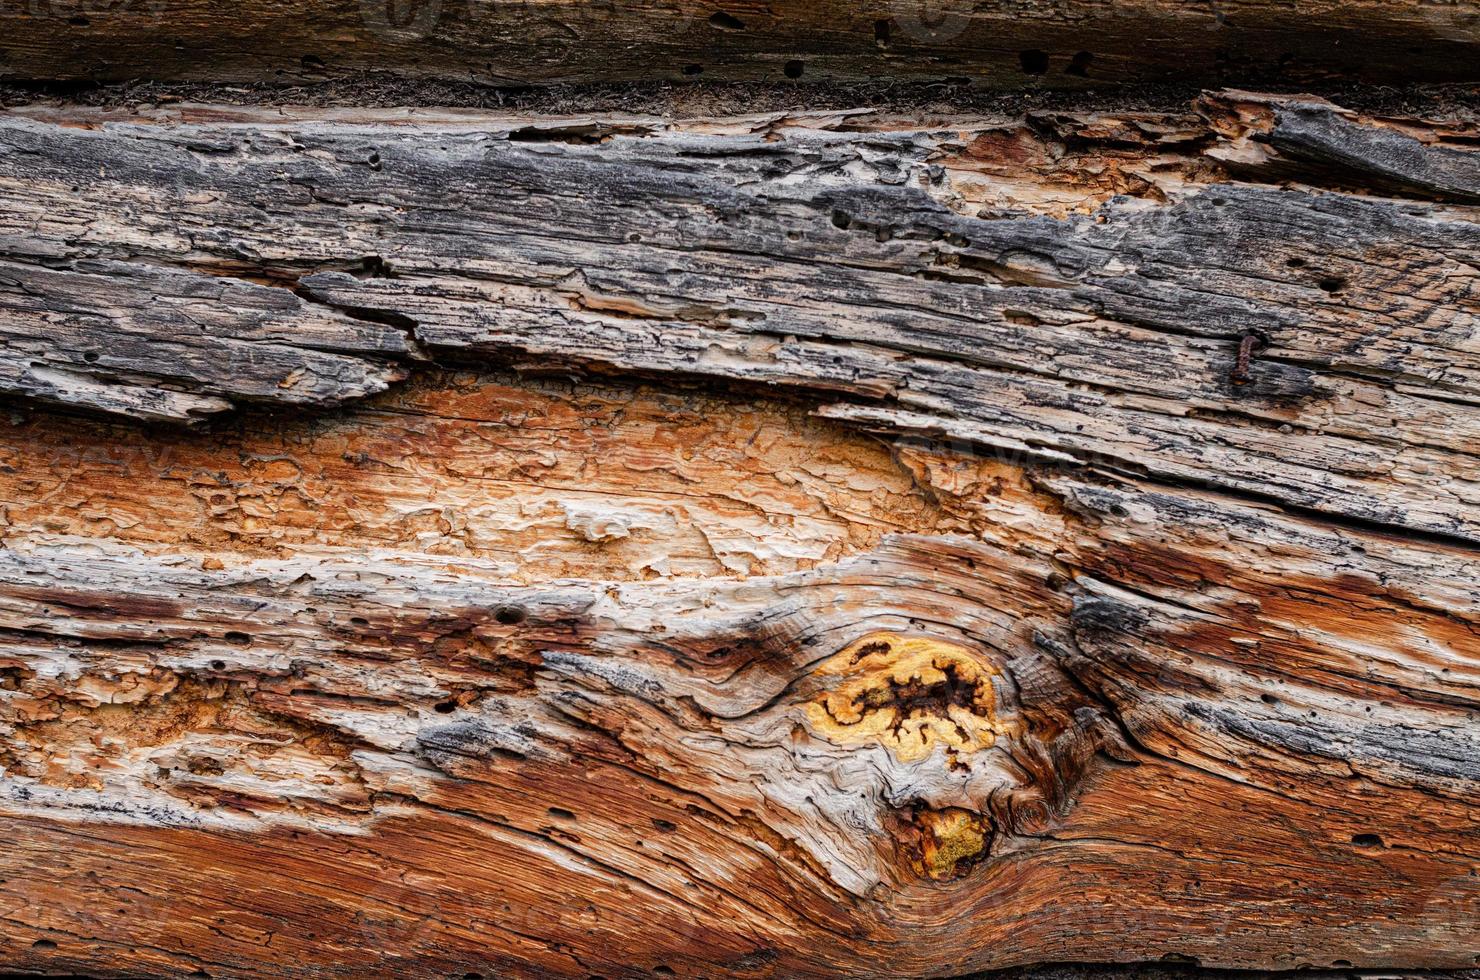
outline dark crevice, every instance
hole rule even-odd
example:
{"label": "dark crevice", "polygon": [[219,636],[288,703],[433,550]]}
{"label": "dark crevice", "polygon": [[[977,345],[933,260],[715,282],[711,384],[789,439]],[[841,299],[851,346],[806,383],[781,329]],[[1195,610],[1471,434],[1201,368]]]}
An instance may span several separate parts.
{"label": "dark crevice", "polygon": [[[635,123],[609,123],[581,122],[573,124],[533,124],[509,131],[505,137],[509,142],[536,144],[564,144],[578,146],[599,145],[618,135],[637,137],[647,137],[655,134],[651,127]],[[700,74],[703,70],[701,65],[689,65],[684,70],[684,74]]]}
{"label": "dark crevice", "polygon": [[742,31],[746,29],[743,21],[728,12],[720,11],[712,15],[709,19],[710,26],[718,30],[727,31]]}
{"label": "dark crevice", "polygon": [[1050,63],[1049,56],[1044,51],[1033,49],[1019,52],[1019,63],[1024,74],[1033,75],[1041,75],[1047,73]]}
{"label": "dark crevice", "polygon": [[[552,113],[625,112],[668,116],[689,106],[695,89],[678,90],[664,82],[530,86],[501,86],[478,82],[404,78],[385,72],[335,69],[333,78],[307,81],[300,77],[265,83],[225,83],[135,80],[126,82],[58,81],[14,79],[0,81],[0,107],[50,101],[92,106],[132,106],[183,102],[270,106],[421,107],[480,108],[509,112]],[[973,113],[1019,113],[1027,110],[1110,111],[1181,111],[1207,87],[1199,81],[1132,82],[1101,89],[1070,88],[1046,91],[1006,91],[979,86],[943,90],[939,82],[882,79],[855,82],[827,81],[781,84],[762,82],[709,82],[700,87],[715,114],[795,110],[799,94],[811,109],[849,109],[868,104],[885,110]],[[1473,119],[1480,110],[1480,94],[1471,83],[1370,85],[1335,76],[1305,81],[1299,89],[1363,113]],[[1260,86],[1254,78],[1223,78],[1229,86],[1282,90],[1279,84]]]}

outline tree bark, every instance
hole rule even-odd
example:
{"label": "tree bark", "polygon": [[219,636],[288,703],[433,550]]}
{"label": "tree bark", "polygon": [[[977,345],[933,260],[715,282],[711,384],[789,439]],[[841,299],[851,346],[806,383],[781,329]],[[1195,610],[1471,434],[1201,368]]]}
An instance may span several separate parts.
{"label": "tree bark", "polygon": [[624,0],[620,3],[573,0],[328,0],[308,6],[277,0],[5,0],[0,12],[6,42],[0,57],[0,77],[67,80],[178,79],[284,83],[372,71],[404,77],[481,81],[498,84],[675,80],[967,80],[991,88],[1072,87],[1111,82],[1166,80],[1208,84],[1244,83],[1261,78],[1291,85],[1338,81],[1472,81],[1480,43],[1480,5],[1472,0],[1222,0],[1213,4],[1168,0],[1029,0],[995,5],[959,0],[736,0],[720,4],[681,0]]}
{"label": "tree bark", "polygon": [[1473,130],[1415,119],[1369,119],[1321,101],[1223,92],[1177,113],[1058,113],[917,122],[864,111],[676,121],[191,106],[136,113],[35,108],[0,118],[0,388],[11,401],[0,452],[0,822],[12,847],[0,857],[0,964],[17,968],[212,975],[757,976],[932,975],[1043,961],[1169,959],[1236,967],[1466,967],[1480,962],[1480,464],[1480,172]]}

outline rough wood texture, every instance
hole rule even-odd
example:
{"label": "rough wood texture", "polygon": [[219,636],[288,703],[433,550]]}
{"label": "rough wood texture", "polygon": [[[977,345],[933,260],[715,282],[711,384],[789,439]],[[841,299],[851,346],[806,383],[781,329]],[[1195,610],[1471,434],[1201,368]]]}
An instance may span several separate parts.
{"label": "rough wood texture", "polygon": [[229,81],[295,82],[369,70],[408,76],[508,84],[669,79],[774,80],[961,79],[992,87],[1074,87],[1109,82],[1165,80],[1200,83],[1246,83],[1254,78],[1306,84],[1320,80],[1475,81],[1480,50],[1480,4],[1469,0],[1226,0],[1190,3],[1179,0],[1017,0],[1011,3],[947,0],[329,0],[312,4],[272,0],[8,0],[0,6],[0,78],[124,80],[142,77]]}
{"label": "rough wood texture", "polygon": [[1172,958],[1229,966],[1474,966],[1480,953],[1480,561],[1476,135],[1420,122],[1364,119],[1319,101],[1223,93],[1181,113],[904,121],[866,113],[676,122],[184,107],[146,117],[40,109],[0,119],[0,381],[12,404],[0,450],[0,826],[3,966],[251,976],[327,972],[424,976],[939,975],[1038,961]]}

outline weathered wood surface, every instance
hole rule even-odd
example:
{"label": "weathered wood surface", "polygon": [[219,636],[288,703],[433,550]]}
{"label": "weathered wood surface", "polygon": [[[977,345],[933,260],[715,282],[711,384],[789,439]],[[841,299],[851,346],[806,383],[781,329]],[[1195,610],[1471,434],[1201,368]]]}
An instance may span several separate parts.
{"label": "weathered wood surface", "polygon": [[1184,958],[1223,966],[1475,966],[1480,950],[1480,560],[1475,435],[1480,426],[1476,135],[1420,122],[1364,119],[1319,102],[1223,93],[1181,113],[912,121],[862,114],[673,122],[183,107],[145,117],[40,109],[0,119],[0,378],[11,405],[0,442],[0,819],[11,848],[0,856],[4,967],[244,975],[935,975],[1037,961]]}
{"label": "weathered wood surface", "polygon": [[1172,0],[1020,0],[1009,4],[973,0],[594,0],[325,0],[312,4],[290,0],[8,0],[0,6],[0,78],[81,80],[174,79],[291,82],[373,71],[405,76],[509,84],[670,79],[775,80],[959,79],[990,87],[1075,87],[1110,82],[1169,80],[1208,84],[1246,83],[1256,78],[1300,85],[1320,81],[1475,81],[1480,53],[1480,5],[1473,0],[1227,0],[1197,4]]}
{"label": "weathered wood surface", "polygon": [[[354,400],[391,382],[390,357],[511,358],[755,383],[825,400],[824,414],[885,429],[939,431],[977,445],[1216,486],[1326,513],[1477,542],[1476,465],[1480,235],[1474,220],[1474,152],[1347,120],[1328,104],[1245,101],[1175,118],[1052,118],[935,131],[808,129],[760,118],[715,134],[636,121],[516,127],[478,118],[406,128],[353,123],[111,123],[92,129],[14,115],[0,122],[0,322],[4,391],[51,401],[183,419],[251,400],[293,404]],[[1377,181],[1435,201],[1287,188],[1259,177],[1336,185]],[[1238,352],[1250,336],[1257,348],[1246,378],[1237,377]]]}

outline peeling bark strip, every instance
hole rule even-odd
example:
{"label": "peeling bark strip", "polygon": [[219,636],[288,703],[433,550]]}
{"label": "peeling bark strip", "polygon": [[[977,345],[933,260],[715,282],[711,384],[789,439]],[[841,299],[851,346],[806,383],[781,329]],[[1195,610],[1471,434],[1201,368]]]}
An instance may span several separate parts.
{"label": "peeling bark strip", "polygon": [[[0,285],[5,321],[20,328],[4,331],[3,386],[57,404],[102,409],[143,419],[180,420],[230,409],[230,398],[323,406],[378,392],[405,376],[405,370],[354,355],[407,355],[413,349],[403,332],[312,306],[285,290],[255,285],[238,279],[118,262],[81,260],[62,270],[0,262]],[[157,388],[107,382],[109,377],[144,377],[161,385]],[[176,392],[164,386],[172,384],[195,391]]]}
{"label": "peeling bark strip", "polygon": [[726,3],[662,0],[595,3],[570,0],[331,0],[306,8],[279,0],[142,0],[106,4],[77,0],[7,0],[0,8],[0,26],[6,36],[0,74],[18,78],[122,80],[145,76],[224,81],[281,81],[329,77],[353,70],[388,71],[410,76],[509,83],[648,80],[923,79],[961,78],[992,86],[1055,85],[1171,79],[1207,83],[1273,73],[1293,84],[1328,79],[1472,81],[1480,42],[1480,7],[1471,0],[1346,0],[1227,0],[1216,4],[1131,0],[1110,4],[1076,0],[983,4],[967,0],[732,0]]}
{"label": "peeling bark strip", "polygon": [[1352,116],[1326,104],[1225,92],[1185,112],[912,123],[858,113],[671,122],[186,107],[149,118],[38,109],[0,119],[0,506],[0,968],[262,976],[933,976],[1039,961],[1169,958],[1230,967],[1469,967],[1480,962],[1480,583],[1474,133]]}

